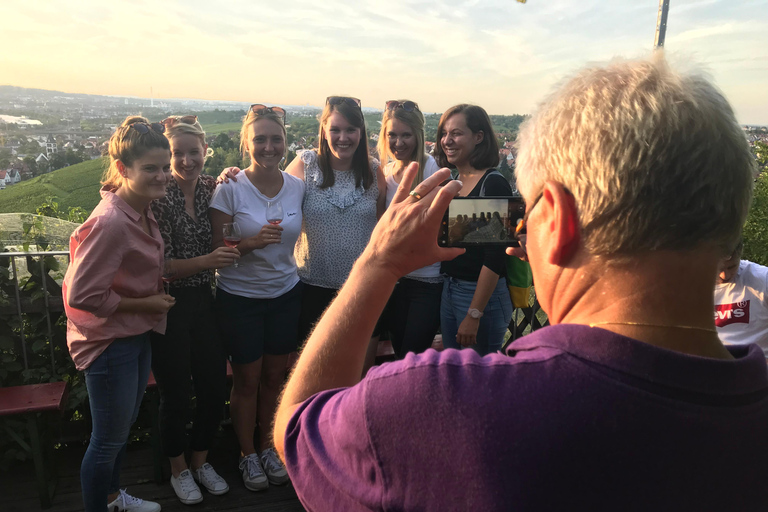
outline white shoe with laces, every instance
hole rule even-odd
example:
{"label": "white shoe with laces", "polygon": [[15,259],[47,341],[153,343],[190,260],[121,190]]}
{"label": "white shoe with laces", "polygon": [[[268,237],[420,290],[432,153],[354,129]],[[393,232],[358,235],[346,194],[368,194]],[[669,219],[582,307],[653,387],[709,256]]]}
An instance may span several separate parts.
{"label": "white shoe with laces", "polygon": [[243,482],[247,489],[254,491],[259,491],[267,489],[269,485],[269,483],[259,460],[259,456],[256,452],[243,457],[240,459],[239,467],[242,473]]}
{"label": "white shoe with laces", "polygon": [[108,504],[108,512],[160,512],[161,507],[158,503],[144,500],[128,495],[125,489],[121,489],[119,495],[115,500]]}
{"label": "white shoe with laces", "polygon": [[230,489],[227,483],[214,469],[209,463],[205,463],[193,473],[194,479],[210,493],[214,495],[221,495],[227,493]]}
{"label": "white shoe with laces", "polygon": [[170,481],[173,489],[181,503],[187,505],[191,505],[199,503],[203,500],[202,494],[190,470],[186,469],[180,473],[178,477],[171,476]]}
{"label": "white shoe with laces", "polygon": [[285,467],[279,458],[274,448],[268,448],[261,453],[260,459],[269,481],[272,485],[281,485],[287,483],[289,480],[289,476]]}

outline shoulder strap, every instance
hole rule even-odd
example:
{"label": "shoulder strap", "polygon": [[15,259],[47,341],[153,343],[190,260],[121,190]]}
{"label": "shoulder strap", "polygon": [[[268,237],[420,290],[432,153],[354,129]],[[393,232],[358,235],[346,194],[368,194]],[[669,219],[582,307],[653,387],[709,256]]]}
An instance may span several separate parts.
{"label": "shoulder strap", "polygon": [[487,179],[492,175],[497,175],[502,177],[503,179],[503,175],[496,169],[491,170],[493,171],[487,173],[483,178],[479,195],[480,197],[484,197],[485,196],[486,184]]}

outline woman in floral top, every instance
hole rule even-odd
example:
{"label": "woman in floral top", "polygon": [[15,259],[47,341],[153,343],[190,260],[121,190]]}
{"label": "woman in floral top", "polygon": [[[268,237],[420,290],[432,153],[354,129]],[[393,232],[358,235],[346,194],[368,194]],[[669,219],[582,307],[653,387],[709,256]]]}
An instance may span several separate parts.
{"label": "woman in floral top", "polygon": [[[306,340],[312,328],[348,277],[353,265],[367,244],[378,219],[385,209],[386,182],[378,161],[369,157],[366,130],[359,100],[351,97],[329,96],[319,122],[319,150],[305,151],[296,157],[285,171],[305,181],[306,189],[303,207],[304,219],[302,231],[295,250],[299,276],[305,285],[299,324],[300,339]],[[375,344],[371,343],[366,367],[371,366],[375,353]]]}
{"label": "woman in floral top", "polygon": [[[171,464],[171,485],[183,504],[199,503],[203,498],[198,483],[212,494],[224,494],[230,488],[205,459],[222,417],[226,382],[226,362],[213,315],[212,285],[213,269],[229,266],[240,256],[236,248],[219,247],[211,252],[212,234],[208,210],[216,184],[213,178],[201,174],[208,151],[203,130],[195,116],[172,116],[163,121],[171,150],[172,177],[165,198],[152,202],[152,210],[158,222],[165,246],[164,280],[170,280],[170,294],[176,298],[176,305],[169,316],[165,335],[152,335],[152,367],[160,392],[160,429],[163,449]],[[184,454],[187,447],[186,425],[190,409],[190,382],[194,385],[196,399],[195,416],[189,442],[192,451],[189,467]]]}

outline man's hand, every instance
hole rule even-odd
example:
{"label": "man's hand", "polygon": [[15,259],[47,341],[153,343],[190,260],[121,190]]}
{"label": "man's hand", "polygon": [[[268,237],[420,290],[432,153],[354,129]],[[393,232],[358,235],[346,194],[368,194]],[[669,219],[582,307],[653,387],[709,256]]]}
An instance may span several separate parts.
{"label": "man's hand", "polygon": [[418,163],[411,163],[405,170],[400,184],[391,204],[374,229],[364,255],[372,259],[378,265],[399,277],[436,262],[453,259],[466,250],[459,248],[443,248],[436,245],[443,216],[451,200],[457,195],[462,185],[459,181],[451,181],[442,188],[439,184],[450,178],[450,170],[441,169],[418,185],[414,191],[421,199],[409,194],[412,182],[418,171]]}

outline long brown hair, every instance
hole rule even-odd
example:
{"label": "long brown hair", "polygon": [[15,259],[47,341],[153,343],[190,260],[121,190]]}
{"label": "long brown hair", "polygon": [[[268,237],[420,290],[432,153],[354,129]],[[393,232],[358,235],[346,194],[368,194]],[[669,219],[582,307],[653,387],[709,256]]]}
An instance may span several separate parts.
{"label": "long brown hair", "polygon": [[332,105],[327,101],[320,118],[318,158],[318,164],[323,175],[323,181],[319,188],[328,188],[334,185],[335,179],[331,163],[331,151],[325,135],[325,125],[333,112],[338,112],[352,125],[360,129],[360,141],[352,160],[352,170],[354,174],[356,187],[361,185],[367,190],[373,183],[374,175],[371,166],[368,151],[368,144],[364,118],[360,108],[344,102]]}
{"label": "long brown hair", "polygon": [[470,155],[469,162],[472,168],[480,170],[495,167],[499,164],[499,152],[498,143],[487,112],[480,106],[466,104],[460,104],[450,108],[442,115],[438,125],[434,156],[440,167],[452,167],[443,151],[441,143],[443,127],[449,118],[457,114],[463,114],[467,125],[473,134],[483,131],[483,140],[477,145]]}
{"label": "long brown hair", "polygon": [[149,121],[145,118],[140,116],[128,116],[116,130],[110,139],[108,148],[110,163],[102,178],[101,184],[116,189],[122,185],[124,179],[118,171],[116,162],[119,161],[129,167],[150,150],[158,148],[170,150],[170,145],[168,140],[162,132],[155,130],[152,126],[147,126],[148,130],[145,134],[130,126],[136,123],[149,125]]}

